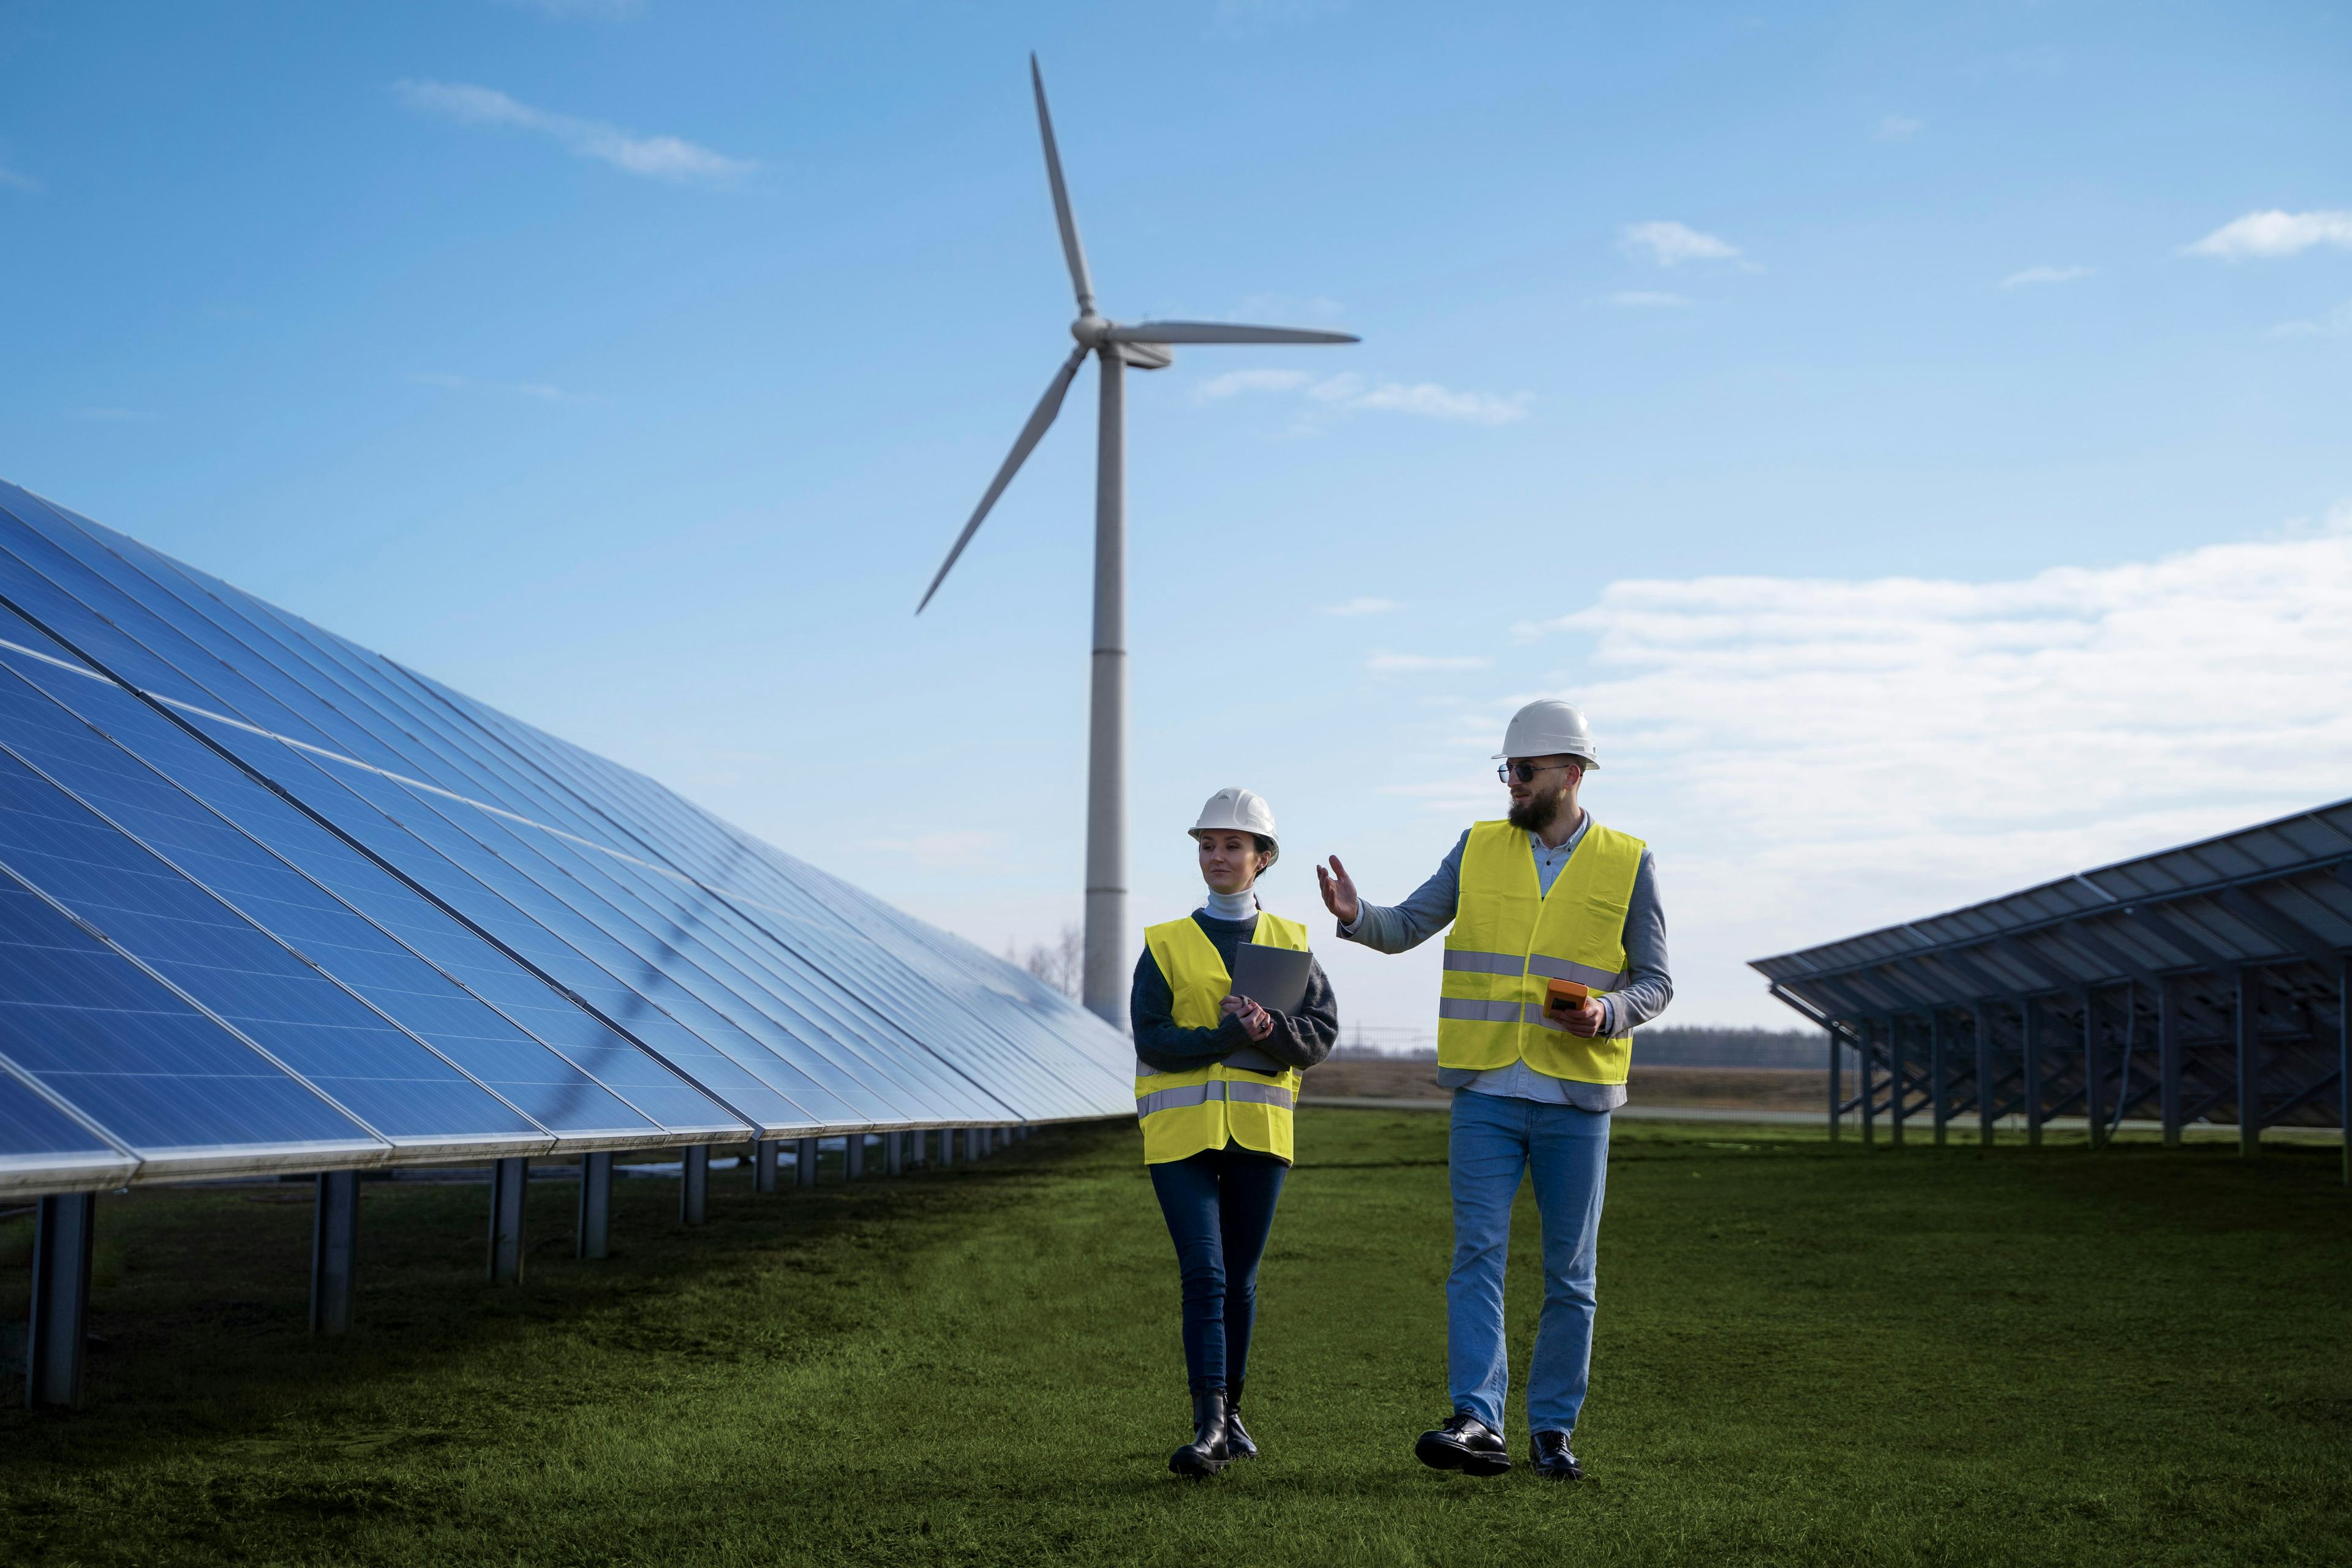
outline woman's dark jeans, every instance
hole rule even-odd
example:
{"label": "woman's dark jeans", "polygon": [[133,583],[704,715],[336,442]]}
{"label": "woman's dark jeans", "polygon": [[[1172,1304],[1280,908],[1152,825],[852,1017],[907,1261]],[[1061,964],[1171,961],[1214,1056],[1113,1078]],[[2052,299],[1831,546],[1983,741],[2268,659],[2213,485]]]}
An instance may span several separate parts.
{"label": "woman's dark jeans", "polygon": [[1283,1161],[1229,1143],[1223,1148],[1148,1167],[1179,1258],[1181,1280],[1182,1335],[1191,1388],[1195,1393],[1238,1384],[1244,1376],[1255,1305],[1256,1275],[1288,1165]]}

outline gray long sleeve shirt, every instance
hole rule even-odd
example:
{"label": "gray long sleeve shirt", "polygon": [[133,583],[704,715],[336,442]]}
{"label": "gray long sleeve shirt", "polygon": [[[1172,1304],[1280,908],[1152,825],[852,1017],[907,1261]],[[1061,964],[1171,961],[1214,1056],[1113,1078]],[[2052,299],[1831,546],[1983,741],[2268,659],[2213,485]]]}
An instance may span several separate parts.
{"label": "gray long sleeve shirt", "polygon": [[[1624,988],[1601,998],[1609,1035],[1622,1034],[1661,1014],[1672,997],[1664,925],[1653,855],[1644,847],[1629,900],[1623,938],[1631,979]],[[1354,925],[1339,927],[1339,936],[1387,953],[1409,951],[1452,923],[1458,905],[1460,865],[1468,837],[1466,829],[1433,875],[1401,904],[1389,907],[1362,903]],[[1521,1061],[1493,1070],[1440,1068],[1439,1082],[1445,1087],[1574,1106],[1589,1111],[1606,1112],[1626,1102],[1625,1086],[1588,1084],[1538,1074]],[[1529,833],[1541,892],[1546,895],[1591,826],[1590,813],[1557,849]]]}

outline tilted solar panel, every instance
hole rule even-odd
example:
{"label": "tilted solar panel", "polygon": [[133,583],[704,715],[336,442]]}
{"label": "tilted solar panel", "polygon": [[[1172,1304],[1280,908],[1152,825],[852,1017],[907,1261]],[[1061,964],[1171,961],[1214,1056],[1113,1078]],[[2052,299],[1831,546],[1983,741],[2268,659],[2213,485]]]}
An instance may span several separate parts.
{"label": "tilted solar panel", "polygon": [[0,1185],[59,1187],[205,1170],[303,1168],[846,1131],[1104,1117],[1132,1110],[1124,1037],[1025,974],[737,830],[658,785],[18,489],[0,484],[0,881],[11,923],[0,952],[0,1004],[14,1025],[0,1058]]}

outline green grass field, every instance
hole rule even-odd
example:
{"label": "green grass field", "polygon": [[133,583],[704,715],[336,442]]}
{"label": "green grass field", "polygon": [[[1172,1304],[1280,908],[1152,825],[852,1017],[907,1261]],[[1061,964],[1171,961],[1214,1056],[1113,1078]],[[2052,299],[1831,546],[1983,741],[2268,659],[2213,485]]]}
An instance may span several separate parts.
{"label": "green grass field", "polygon": [[[1412,1437],[1444,1414],[1442,1283],[1448,1245],[1443,1117],[1310,1109],[1265,1272],[1251,1421],[1269,1457],[1202,1486],[1169,1476],[1164,1456],[1187,1432],[1173,1261],[1129,1127],[1050,1131],[979,1167],[759,1199],[740,1172],[715,1175],[709,1226],[681,1232],[668,1182],[618,1183],[614,1259],[589,1266],[569,1257],[570,1184],[534,1184],[529,1283],[496,1291],[480,1281],[484,1187],[373,1184],[364,1189],[358,1329],[334,1344],[306,1339],[307,1189],[152,1192],[102,1201],[89,1409],[69,1416],[0,1413],[0,1563],[2335,1563],[2352,1559],[2352,1208],[2331,1149],[2284,1149],[2247,1163],[2223,1148],[1867,1149],[1785,1131],[1621,1122],[1611,1167],[1592,1395],[1576,1445],[1589,1469],[1581,1486],[1437,1475],[1412,1462]],[[1537,1294],[1534,1215],[1523,1194],[1511,1305],[1522,1366]],[[21,1317],[26,1221],[0,1226],[6,1311]]]}

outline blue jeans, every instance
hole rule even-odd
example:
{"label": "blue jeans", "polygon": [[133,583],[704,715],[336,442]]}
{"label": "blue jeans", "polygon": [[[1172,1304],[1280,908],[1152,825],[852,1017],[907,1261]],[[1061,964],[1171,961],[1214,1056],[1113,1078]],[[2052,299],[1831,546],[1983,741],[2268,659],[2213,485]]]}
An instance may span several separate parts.
{"label": "blue jeans", "polygon": [[1527,1408],[1530,1431],[1573,1431],[1586,1394],[1594,1313],[1597,1235],[1602,1203],[1611,1117],[1567,1106],[1459,1090],[1453,1097],[1449,1158],[1455,1246],[1447,1288],[1449,1391],[1454,1404],[1500,1433],[1509,1383],[1503,1289],[1512,1207],[1524,1174],[1531,1173],[1541,1226],[1545,1290],[1529,1373]]}
{"label": "blue jeans", "polygon": [[1148,1166],[1180,1262],[1183,1343],[1191,1388],[1195,1393],[1238,1384],[1244,1378],[1255,1313],[1257,1272],[1288,1165],[1282,1160],[1227,1143],[1226,1147]]}

